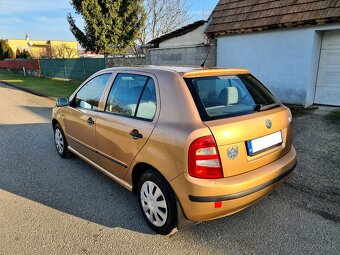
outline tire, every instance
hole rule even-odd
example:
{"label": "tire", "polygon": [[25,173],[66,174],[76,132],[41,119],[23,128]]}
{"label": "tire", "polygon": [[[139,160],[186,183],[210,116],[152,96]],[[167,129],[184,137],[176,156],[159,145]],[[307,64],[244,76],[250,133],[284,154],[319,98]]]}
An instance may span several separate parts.
{"label": "tire", "polygon": [[59,156],[63,158],[67,158],[71,156],[71,152],[68,149],[68,145],[63,131],[60,125],[58,124],[57,123],[54,127],[54,140],[56,148],[57,151]]}
{"label": "tire", "polygon": [[138,184],[138,199],[141,211],[146,221],[151,228],[156,232],[160,234],[165,235],[169,234],[177,225],[177,214],[176,199],[174,193],[172,189],[166,180],[157,172],[153,170],[148,170],[142,175]]}

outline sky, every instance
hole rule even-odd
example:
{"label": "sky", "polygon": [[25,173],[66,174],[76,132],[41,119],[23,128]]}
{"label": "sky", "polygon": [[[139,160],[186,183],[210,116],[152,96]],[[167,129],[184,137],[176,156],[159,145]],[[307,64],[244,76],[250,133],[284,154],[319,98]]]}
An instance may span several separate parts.
{"label": "sky", "polygon": [[[68,0],[0,0],[0,39],[24,39],[26,32],[31,40],[60,40],[71,41],[76,40],[70,31],[66,16],[68,12],[74,13],[74,12]],[[219,0],[186,0],[189,7],[189,14],[191,17],[191,21],[203,19],[207,19]],[[80,16],[75,16],[78,26],[82,26],[83,22]]]}

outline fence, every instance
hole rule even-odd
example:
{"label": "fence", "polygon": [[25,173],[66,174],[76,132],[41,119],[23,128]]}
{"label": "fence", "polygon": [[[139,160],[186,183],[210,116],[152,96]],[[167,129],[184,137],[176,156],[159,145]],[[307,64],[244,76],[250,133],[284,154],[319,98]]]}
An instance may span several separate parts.
{"label": "fence", "polygon": [[40,76],[39,75],[39,61],[36,59],[24,60],[18,59],[14,59],[16,60],[1,60],[0,63],[0,69],[9,69],[18,72],[24,72],[30,75]]}
{"label": "fence", "polygon": [[78,80],[85,80],[94,73],[98,71],[107,67],[128,66],[142,65],[145,64],[145,56],[130,56],[120,55],[118,56],[110,56],[106,59],[102,58],[98,58],[58,59],[40,59],[41,74],[46,77],[53,77],[69,79]]}
{"label": "fence", "polygon": [[146,63],[146,59],[144,55],[115,55],[113,56],[108,56],[107,59],[107,66],[110,67],[129,66],[136,66],[145,65]]}
{"label": "fence", "polygon": [[141,55],[116,55],[114,56],[108,56],[106,59],[102,58],[86,58],[54,59],[40,59],[40,66],[39,64],[39,60],[35,59],[23,60],[4,60],[0,61],[0,68],[13,70],[14,71],[23,71],[23,66],[28,74],[38,75],[40,74],[45,77],[58,78],[77,80],[84,80],[99,70],[109,67],[128,66],[145,65],[145,56]]}
{"label": "fence", "polygon": [[61,78],[77,80],[84,80],[97,71],[105,68],[106,67],[104,59],[90,58],[80,58],[76,59],[41,59],[40,62],[41,71],[41,75],[47,77]]}

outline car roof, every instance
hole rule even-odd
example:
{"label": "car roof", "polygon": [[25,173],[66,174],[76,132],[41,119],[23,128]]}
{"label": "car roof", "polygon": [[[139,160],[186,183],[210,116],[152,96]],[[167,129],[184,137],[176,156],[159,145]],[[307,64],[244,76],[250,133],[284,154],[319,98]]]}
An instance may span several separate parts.
{"label": "car roof", "polygon": [[107,70],[119,71],[119,70],[123,71],[127,71],[129,70],[133,71],[150,72],[156,72],[160,70],[165,71],[176,72],[184,78],[191,78],[211,76],[233,75],[244,74],[250,74],[249,70],[245,69],[220,68],[216,67],[211,67],[189,66],[162,66],[146,65],[148,66],[128,67],[122,67],[108,68]]}

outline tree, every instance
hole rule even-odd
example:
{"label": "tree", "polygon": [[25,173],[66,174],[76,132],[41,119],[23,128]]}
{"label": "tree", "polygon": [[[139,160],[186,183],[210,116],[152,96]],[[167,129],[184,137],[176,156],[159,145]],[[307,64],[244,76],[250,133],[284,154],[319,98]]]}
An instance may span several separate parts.
{"label": "tree", "polygon": [[111,53],[121,52],[130,45],[138,37],[141,27],[143,27],[145,20],[145,12],[142,6],[143,0],[71,0],[71,4],[76,11],[76,13],[81,15],[86,23],[83,30],[79,29],[76,25],[75,20],[69,12],[67,16],[71,31],[83,48],[88,51]]}
{"label": "tree", "polygon": [[78,56],[78,52],[76,48],[71,47],[64,43],[62,43],[56,46],[57,47],[56,51],[59,53],[57,55],[62,58],[73,58],[77,56]]}
{"label": "tree", "polygon": [[6,58],[9,58],[10,57],[9,48],[5,41],[0,39],[0,60],[2,60]]}
{"label": "tree", "polygon": [[151,40],[173,31],[182,26],[188,23],[190,17],[188,13],[188,7],[185,0],[144,0],[144,6],[146,13],[146,20],[145,24],[142,29],[139,40],[141,44],[145,44]]}
{"label": "tree", "polygon": [[31,57],[31,53],[28,51],[30,50],[24,49],[23,50],[17,49],[16,56],[17,59],[30,59]]}
{"label": "tree", "polygon": [[47,52],[49,56],[50,54],[50,58],[73,58],[77,56],[78,54],[77,49],[71,47],[65,43],[61,43],[56,45],[51,46],[51,45],[47,48]]}

